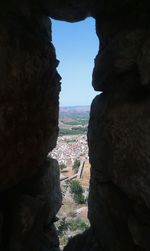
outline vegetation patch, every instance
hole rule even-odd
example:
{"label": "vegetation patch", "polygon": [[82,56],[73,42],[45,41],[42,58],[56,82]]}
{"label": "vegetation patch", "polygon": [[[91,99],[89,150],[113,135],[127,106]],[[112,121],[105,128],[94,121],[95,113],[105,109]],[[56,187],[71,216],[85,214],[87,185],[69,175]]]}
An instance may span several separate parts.
{"label": "vegetation patch", "polygon": [[80,125],[84,126],[88,124],[88,119],[79,119],[81,120],[69,121],[62,121],[64,124],[73,126]]}
{"label": "vegetation patch", "polygon": [[60,242],[61,246],[65,246],[70,238],[79,233],[81,233],[88,229],[89,227],[89,222],[85,222],[85,221],[78,217],[76,218],[63,218],[56,224],[56,228],[59,236],[60,236]]}
{"label": "vegetation patch", "polygon": [[78,128],[80,127],[75,128],[74,126],[74,129],[68,129],[60,128],[59,132],[59,136],[70,135],[76,135],[83,134],[87,133],[87,127],[82,128],[84,127],[82,127]]}
{"label": "vegetation patch", "polygon": [[78,180],[74,180],[70,182],[70,191],[73,195],[74,201],[78,204],[85,204],[86,202],[85,198],[83,194],[84,191],[79,181]]}
{"label": "vegetation patch", "polygon": [[66,168],[67,167],[64,163],[60,163],[59,166],[60,170],[62,170]]}
{"label": "vegetation patch", "polygon": [[76,159],[74,162],[73,167],[72,165],[72,169],[73,169],[75,173],[79,173],[78,172],[80,165],[80,160]]}

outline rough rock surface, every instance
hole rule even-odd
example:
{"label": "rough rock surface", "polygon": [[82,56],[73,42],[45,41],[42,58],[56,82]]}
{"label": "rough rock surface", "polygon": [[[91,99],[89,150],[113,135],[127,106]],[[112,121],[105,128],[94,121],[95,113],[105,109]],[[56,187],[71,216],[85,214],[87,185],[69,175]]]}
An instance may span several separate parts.
{"label": "rough rock surface", "polygon": [[64,249],[64,251],[78,251],[76,250],[85,251],[103,251],[102,247],[98,244],[95,238],[95,235],[92,229],[91,228],[87,230],[82,234],[79,234],[71,239],[68,244]]}
{"label": "rough rock surface", "polygon": [[148,93],[143,97],[135,89],[134,98],[125,99],[120,97],[108,96],[104,94],[96,97],[92,105],[88,136],[90,156],[90,161],[92,166],[91,173],[89,204],[89,218],[99,241],[106,250],[149,250],[149,234],[150,229],[149,218],[149,212],[150,208],[149,203],[149,183],[149,136],[149,114],[148,110],[149,104]]}
{"label": "rough rock surface", "polygon": [[[150,210],[149,197],[150,189],[149,146],[149,129],[150,125],[149,112],[150,93],[149,86],[149,74],[147,70],[149,67],[149,53],[145,54],[149,41],[149,31],[145,30],[147,19],[146,11],[139,14],[141,23],[134,17],[140,9],[138,4],[134,13],[128,12],[128,19],[123,15],[121,18],[120,14],[114,18],[112,17],[105,22],[105,17],[97,16],[97,33],[102,42],[100,50],[96,58],[93,74],[93,85],[96,90],[103,91],[103,94],[95,98],[92,104],[88,134],[89,152],[91,167],[91,175],[89,205],[89,218],[92,226],[96,234],[97,239],[105,250],[115,251],[126,250],[150,250],[149,236],[150,226],[149,222]],[[123,27],[126,20],[126,28]]]}
{"label": "rough rock surface", "polygon": [[3,220],[3,216],[1,210],[0,213],[0,249],[2,248],[1,244],[2,246],[2,232]]}
{"label": "rough rock surface", "polygon": [[[6,27],[1,27],[0,32],[0,45],[1,61],[0,59],[1,71],[0,98],[0,143],[1,141],[0,156],[1,161],[0,170],[0,190],[5,189],[16,184],[23,178],[27,177],[36,171],[43,163],[49,151],[55,147],[58,130],[58,96],[60,89],[59,76],[56,70],[57,62],[54,48],[50,41],[50,36],[43,30],[47,24],[50,31],[50,24],[46,17],[44,20],[41,16],[41,26],[44,26],[38,32],[31,26],[29,30],[26,18],[18,18],[8,17],[7,23]],[[32,22],[37,21],[33,18]]]}
{"label": "rough rock surface", "polygon": [[[71,240],[65,250],[89,250],[89,245],[91,250],[120,251],[126,250],[141,251],[150,251],[150,245],[150,149],[149,134],[150,122],[149,116],[150,84],[150,33],[149,4],[147,0],[140,1],[128,0],[89,1],[82,0],[78,1],[72,0],[61,1],[41,0],[2,0],[0,4],[0,117],[0,216],[0,249],[4,251],[8,250],[27,251],[46,251],[59,250],[57,235],[53,223],[61,202],[57,169],[52,167],[57,165],[54,161],[46,162],[47,154],[55,147],[58,130],[58,113],[60,82],[60,77],[56,70],[58,63],[51,40],[51,27],[49,17],[73,22],[82,20],[88,16],[93,16],[96,20],[96,31],[100,41],[100,49],[96,58],[93,74],[93,88],[104,93],[93,101],[88,135],[89,151],[91,166],[91,175],[89,205],[89,214],[92,230]],[[94,239],[91,238],[94,232]]]}
{"label": "rough rock surface", "polygon": [[61,205],[61,193],[59,184],[59,167],[56,161],[51,159],[47,161],[42,169],[36,175],[20,184],[12,189],[1,196],[1,200],[2,204],[1,209],[2,215],[4,219],[2,228],[3,226],[2,250],[18,250],[22,251],[27,250],[33,250],[37,251],[41,249],[39,248],[44,246],[50,249],[53,248],[59,248],[59,243],[55,229],[53,224],[55,221],[55,216],[59,209]]}

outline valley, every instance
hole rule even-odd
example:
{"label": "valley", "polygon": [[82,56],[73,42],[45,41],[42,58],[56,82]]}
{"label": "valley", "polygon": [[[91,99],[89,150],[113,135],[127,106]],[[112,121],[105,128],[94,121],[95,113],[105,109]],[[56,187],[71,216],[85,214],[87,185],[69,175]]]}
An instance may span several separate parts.
{"label": "valley", "polygon": [[89,117],[89,107],[76,106],[78,107],[64,107],[60,108],[59,129],[59,135],[56,148],[51,152],[51,157],[57,159],[60,169],[60,177],[61,187],[63,199],[62,206],[58,214],[59,221],[55,224],[59,235],[61,248],[67,243],[68,239],[72,238],[73,236],[86,230],[89,226],[89,222],[87,218],[87,206],[89,187],[90,171],[90,167],[88,155],[87,134],[88,123]]}

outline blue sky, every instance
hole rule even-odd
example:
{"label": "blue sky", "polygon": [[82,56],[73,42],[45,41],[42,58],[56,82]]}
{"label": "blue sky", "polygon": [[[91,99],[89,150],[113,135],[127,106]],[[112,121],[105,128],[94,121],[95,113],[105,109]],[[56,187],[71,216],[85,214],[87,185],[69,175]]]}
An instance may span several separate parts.
{"label": "blue sky", "polygon": [[59,73],[62,78],[62,90],[60,96],[60,106],[86,105],[90,105],[93,99],[98,93],[94,91],[91,84],[92,80],[92,72],[94,65],[94,59],[98,51],[99,44],[98,39],[96,35],[95,28],[95,20],[92,18],[88,18],[85,20],[80,22],[74,23],[70,23],[59,21],[52,20],[52,37],[53,43],[56,49],[56,54],[59,61],[60,59],[60,64],[58,68]]}

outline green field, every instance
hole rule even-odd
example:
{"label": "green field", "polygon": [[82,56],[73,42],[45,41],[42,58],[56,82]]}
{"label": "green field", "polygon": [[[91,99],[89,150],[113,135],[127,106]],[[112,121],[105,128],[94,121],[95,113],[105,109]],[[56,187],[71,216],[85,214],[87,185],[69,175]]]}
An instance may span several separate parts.
{"label": "green field", "polygon": [[85,106],[78,106],[76,107],[65,107],[61,109],[60,110],[59,118],[61,123],[60,129],[59,132],[59,136],[68,135],[74,135],[83,134],[87,133],[87,130],[89,118],[89,107]]}
{"label": "green field", "polygon": [[87,133],[87,127],[83,128],[69,129],[60,128],[59,132],[59,136],[70,135],[74,135],[83,134]]}
{"label": "green field", "polygon": [[63,123],[67,125],[75,126],[80,125],[84,126],[88,124],[88,119],[77,119],[77,117],[74,121],[70,121],[68,122],[64,120],[65,121],[62,120]]}

